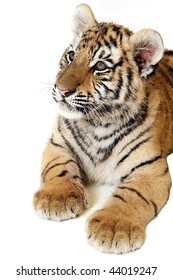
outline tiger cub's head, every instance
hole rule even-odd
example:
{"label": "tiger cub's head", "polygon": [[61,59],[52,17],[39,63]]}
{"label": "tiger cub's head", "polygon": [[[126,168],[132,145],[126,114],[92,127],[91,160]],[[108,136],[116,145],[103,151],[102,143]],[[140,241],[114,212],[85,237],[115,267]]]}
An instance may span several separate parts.
{"label": "tiger cub's head", "polygon": [[74,34],[74,39],[63,55],[60,62],[60,68],[53,90],[53,96],[58,105],[60,114],[67,118],[71,118],[76,119],[83,118],[87,120],[110,121],[116,121],[121,119],[121,123],[131,114],[135,114],[145,102],[144,81],[154,68],[163,55],[163,45],[161,37],[156,31],[149,29],[144,29],[138,32],[133,33],[128,29],[113,23],[98,23],[88,5],[82,4],[77,7],[74,14],[72,26],[72,30]]}

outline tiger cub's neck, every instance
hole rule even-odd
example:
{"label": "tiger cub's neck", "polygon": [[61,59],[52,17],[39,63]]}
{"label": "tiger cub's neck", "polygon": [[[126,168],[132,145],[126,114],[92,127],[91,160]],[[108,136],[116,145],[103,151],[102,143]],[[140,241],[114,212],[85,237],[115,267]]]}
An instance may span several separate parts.
{"label": "tiger cub's neck", "polygon": [[123,114],[119,113],[115,113],[114,117],[110,117],[106,118],[102,118],[102,116],[99,117],[101,118],[91,119],[84,119],[82,118],[77,120],[75,119],[67,119],[63,117],[60,117],[60,122],[64,123],[71,131],[76,133],[81,138],[87,135],[89,137],[99,141],[108,139],[109,138],[116,135],[117,136],[125,133],[128,133],[126,132],[135,128],[144,122],[148,114],[148,102],[147,98],[144,98],[138,105],[135,109],[135,107],[128,110],[122,110]]}

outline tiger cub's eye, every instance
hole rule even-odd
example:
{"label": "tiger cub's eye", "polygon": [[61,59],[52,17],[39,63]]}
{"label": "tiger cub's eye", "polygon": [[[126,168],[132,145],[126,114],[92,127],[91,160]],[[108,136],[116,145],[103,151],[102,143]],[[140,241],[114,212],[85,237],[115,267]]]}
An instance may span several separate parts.
{"label": "tiger cub's eye", "polygon": [[99,61],[95,64],[94,69],[98,71],[103,71],[107,69],[107,67],[106,63],[102,61]]}
{"label": "tiger cub's eye", "polygon": [[67,58],[69,62],[72,62],[73,61],[75,56],[75,52],[74,51],[70,51],[69,53],[68,51]]}

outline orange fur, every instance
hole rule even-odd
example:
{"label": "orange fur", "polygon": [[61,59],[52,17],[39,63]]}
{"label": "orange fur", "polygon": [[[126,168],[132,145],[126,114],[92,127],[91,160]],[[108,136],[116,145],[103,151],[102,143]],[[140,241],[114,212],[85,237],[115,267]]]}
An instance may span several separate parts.
{"label": "orange fur", "polygon": [[[161,37],[157,32],[147,29],[134,34],[124,27],[110,23],[97,23],[88,5],[82,5],[77,8],[73,30],[75,34],[73,45],[75,55],[74,59],[68,60],[69,49],[66,50],[61,60],[61,70],[57,77],[53,94],[59,106],[59,114],[49,142],[44,152],[42,164],[42,185],[40,189],[34,196],[33,204],[38,214],[47,219],[62,220],[77,217],[88,205],[86,186],[87,180],[94,180],[99,184],[108,183],[115,184],[116,188],[104,206],[90,217],[87,223],[87,233],[90,243],[95,247],[103,252],[126,253],[140,248],[145,241],[145,230],[148,223],[157,216],[168,199],[171,186],[171,180],[166,158],[173,150],[173,51],[167,51],[163,54]],[[81,17],[85,17],[81,24]],[[82,26],[85,21],[87,26]],[[103,60],[103,56],[108,57]]]}

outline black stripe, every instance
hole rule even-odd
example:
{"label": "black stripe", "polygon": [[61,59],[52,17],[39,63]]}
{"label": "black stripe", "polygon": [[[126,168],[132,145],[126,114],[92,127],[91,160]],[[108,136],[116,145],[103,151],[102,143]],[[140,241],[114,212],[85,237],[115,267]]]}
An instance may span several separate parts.
{"label": "black stripe", "polygon": [[107,87],[103,82],[100,82],[100,83],[104,88],[106,92],[106,93],[110,92],[114,93],[114,90],[113,90],[109,88],[108,89],[108,85]]}
{"label": "black stripe", "polygon": [[111,123],[105,123],[107,124],[103,125],[103,127],[107,128],[113,124]]}
{"label": "black stripe", "polygon": [[88,102],[86,98],[85,96],[85,98],[77,97],[78,98],[74,98],[76,99],[72,101],[75,102],[81,102],[81,104],[84,104]]}
{"label": "black stripe", "polygon": [[[108,147],[104,148],[99,148],[97,152],[97,154],[103,153],[104,155],[104,156],[101,161],[102,162],[106,160],[112,153],[113,149],[119,142],[120,141],[126,136],[132,132],[132,131],[143,123],[147,115],[147,110],[145,109],[143,104],[141,104],[139,111],[139,115],[137,114],[135,114],[135,116],[129,119],[129,121],[118,130],[120,131],[116,131],[117,133],[120,132],[123,127],[127,127],[127,129],[121,134],[116,138],[113,141]],[[141,112],[140,110],[141,108]]]}
{"label": "black stripe", "polygon": [[77,180],[79,180],[81,184],[86,185],[87,183],[87,182],[83,177],[83,181],[80,177],[81,176],[75,175],[73,175],[72,179]]}
{"label": "black stripe", "polygon": [[120,92],[122,88],[123,84],[122,72],[120,70],[119,75],[117,86],[115,90],[114,91],[114,98],[117,99],[119,98]]}
{"label": "black stripe", "polygon": [[119,43],[122,44],[122,38],[123,36],[121,32],[119,34]]}
{"label": "black stripe", "polygon": [[131,68],[129,67],[127,67],[126,72],[126,74],[128,79],[128,83],[130,86],[132,81],[133,75],[133,73]]}
{"label": "black stripe", "polygon": [[108,114],[107,113],[112,111],[112,105],[110,104],[102,104],[102,106],[97,108],[97,106],[95,110],[95,111],[100,114],[103,115],[104,113]]}
{"label": "black stripe", "polygon": [[133,73],[131,68],[129,66],[126,70],[127,82],[126,88],[127,86],[127,88],[124,100],[127,101],[131,98],[131,99],[135,100],[136,98],[133,92],[134,92],[134,88],[133,90],[131,89],[133,77]]}
{"label": "black stripe", "polygon": [[66,138],[62,132],[60,122],[58,125],[58,130],[62,137],[66,145],[73,154],[76,159],[78,159],[79,162],[80,160],[80,159],[77,152],[71,144]]}
{"label": "black stripe", "polygon": [[[82,140],[82,143],[83,143],[85,144],[83,145],[88,147],[89,146],[88,143],[87,144],[83,135],[78,128],[77,123],[75,120],[71,126],[71,124],[69,120],[65,119],[64,122],[66,125],[68,130],[69,129],[77,143],[77,141],[79,141],[78,139]],[[82,144],[81,145],[81,141],[80,143],[78,143],[81,148],[83,148]]]}
{"label": "black stripe", "polygon": [[164,53],[165,55],[169,55],[173,56],[173,50],[165,50]]}
{"label": "black stripe", "polygon": [[[100,141],[109,139],[111,137],[115,135],[120,133],[124,127],[125,128],[127,129],[115,139],[114,138],[113,147],[121,140],[136,128],[140,125],[142,124],[145,119],[147,115],[147,110],[146,110],[144,105],[142,103],[137,113],[126,122],[128,123],[123,124],[117,131],[116,129],[111,133],[110,134],[103,137],[98,137],[96,134],[94,137],[95,140],[100,142]],[[103,152],[105,151],[102,149],[101,148],[99,152],[98,150],[98,153]],[[109,147],[108,148],[109,150]]]}
{"label": "black stripe", "polygon": [[112,30],[112,31],[116,33],[116,35],[119,35],[120,31],[120,27],[118,27],[115,25],[113,25]]}
{"label": "black stripe", "polygon": [[102,46],[100,42],[99,43],[98,41],[97,46],[95,50],[92,55],[92,57],[93,59],[100,48]]}
{"label": "black stripe", "polygon": [[102,58],[105,60],[109,59],[111,57],[111,53],[109,54]]}
{"label": "black stripe", "polygon": [[115,48],[117,48],[117,43],[115,37],[114,39],[111,35],[109,36],[110,42]]}
{"label": "black stripe", "polygon": [[149,205],[149,202],[148,201],[140,192],[133,188],[125,187],[120,187],[117,189],[124,189],[130,191],[134,193]]}
{"label": "black stripe", "polygon": [[105,81],[112,81],[112,77],[104,77],[103,79],[102,77],[102,82]]}
{"label": "black stripe", "polygon": [[74,176],[71,178],[76,179],[82,180],[81,179],[78,175],[73,175]]}
{"label": "black stripe", "polygon": [[150,201],[153,206],[154,210],[154,216],[155,218],[158,214],[158,209],[156,204],[151,200],[152,201]]}
{"label": "black stripe", "polygon": [[123,201],[124,202],[128,202],[121,196],[116,194],[112,196],[116,198],[117,198]]}
{"label": "black stripe", "polygon": [[104,26],[101,28],[102,34],[102,36],[106,36],[108,31],[108,27]]}
{"label": "black stripe", "polygon": [[165,170],[164,169],[164,174],[167,174],[169,170],[169,168],[167,166]]}
{"label": "black stripe", "polygon": [[171,72],[173,72],[173,67],[169,67],[168,70]]}
{"label": "black stripe", "polygon": [[58,177],[62,177],[66,175],[68,172],[69,174],[68,170],[63,170],[58,176]]}
{"label": "black stripe", "polygon": [[93,83],[92,81],[94,89],[97,94],[99,95],[99,98],[101,101],[102,97],[100,91],[97,89],[95,83],[94,85],[94,81]]}
{"label": "black stripe", "polygon": [[114,63],[112,59],[106,59],[106,62],[108,62],[112,64]]}
{"label": "black stripe", "polygon": [[169,76],[160,68],[159,69],[165,79],[169,85],[173,88],[173,80],[171,80]]}
{"label": "black stripe", "polygon": [[[113,131],[113,132],[108,135],[101,137],[96,136],[98,135],[94,135],[94,140],[98,141],[99,142],[103,140],[106,140],[110,138],[116,134],[116,130]],[[106,125],[105,126],[106,128]]]}
{"label": "black stripe", "polygon": [[57,147],[64,148],[64,147],[59,144],[54,142],[53,137],[50,139],[50,143],[55,146]]}
{"label": "black stripe", "polygon": [[104,57],[103,56],[105,55],[105,50],[102,50],[98,58],[100,59]]}
{"label": "black stripe", "polygon": [[128,29],[125,29],[126,36],[129,37],[134,33]]}
{"label": "black stripe", "polygon": [[126,175],[122,177],[121,176],[121,181],[123,181],[136,170],[139,168],[144,166],[153,164],[154,162],[162,158],[162,157],[163,156],[159,155],[157,156],[156,156],[153,158],[149,160],[143,162],[131,169],[130,173],[129,173]]}
{"label": "black stripe", "polygon": [[48,166],[54,161],[60,158],[60,156],[59,156],[55,158],[48,163],[46,165],[44,169],[45,170],[43,170],[41,175],[43,175]]}
{"label": "black stripe", "polygon": [[[74,139],[79,147],[80,147],[83,153],[85,153],[85,154],[94,164],[94,160],[93,157],[89,154],[85,148],[85,146],[89,146],[88,145],[85,140],[83,136],[81,134],[77,126],[73,127],[72,127],[70,123],[66,118],[64,121],[67,126],[67,127],[71,132],[74,138]],[[84,144],[84,146],[82,145],[80,140],[82,140]]]}
{"label": "black stripe", "polygon": [[73,160],[68,160],[68,161],[55,164],[50,167],[46,170],[45,171],[43,175],[43,180],[45,180],[45,178],[49,171],[56,167],[61,165],[65,165],[71,162],[76,164],[78,167],[78,164]]}
{"label": "black stripe", "polygon": [[105,39],[103,39],[104,43],[105,46],[110,49],[111,47],[109,42]]}
{"label": "black stripe", "polygon": [[111,67],[109,68],[112,69],[114,72],[116,68],[122,66],[123,62],[123,57],[121,57],[118,62]]}
{"label": "black stripe", "polygon": [[131,153],[137,149],[143,144],[147,142],[149,142],[147,141],[151,139],[151,137],[147,137],[147,138],[143,140],[134,146],[130,151],[130,152],[125,155],[117,164],[117,166],[121,163],[127,158],[129,157]]}
{"label": "black stripe", "polygon": [[161,157],[163,156],[159,155],[150,160],[143,162],[136,166],[137,167],[132,168],[132,172],[139,168],[143,166],[152,164],[153,163],[159,159],[163,158]]}
{"label": "black stripe", "polygon": [[148,128],[141,132],[135,137],[137,138],[135,138],[125,145],[122,149],[118,154],[119,156],[120,152],[121,154],[123,150],[128,146],[134,142],[138,140],[139,140],[140,136],[141,137],[151,129],[151,127],[148,127]]}

